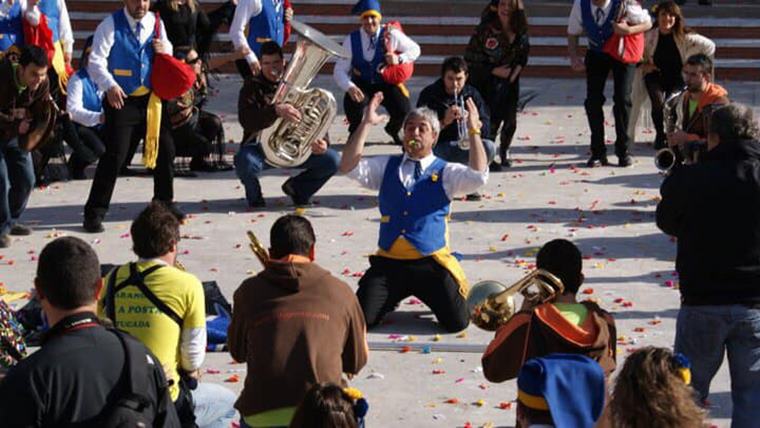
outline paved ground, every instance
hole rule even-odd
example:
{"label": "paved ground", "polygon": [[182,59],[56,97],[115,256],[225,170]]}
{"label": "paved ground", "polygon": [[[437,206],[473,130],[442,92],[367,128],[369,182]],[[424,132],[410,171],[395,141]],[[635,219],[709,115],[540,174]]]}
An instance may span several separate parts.
{"label": "paved ground", "polygon": [[[463,266],[471,282],[493,278],[509,284],[523,275],[533,262],[539,245],[559,236],[574,240],[583,251],[586,295],[614,313],[618,323],[620,363],[629,351],[643,345],[671,346],[679,301],[673,269],[675,243],[656,229],[652,218],[661,179],[653,167],[651,146],[642,142],[634,145],[635,165],[626,169],[614,167],[590,170],[581,166],[587,156],[587,128],[582,106],[584,86],[581,80],[525,80],[522,88],[540,92],[520,117],[513,153],[517,164],[507,172],[491,174],[483,202],[454,201],[451,229],[452,247],[464,255]],[[498,404],[515,399],[515,383],[490,384],[483,378],[477,353],[372,352],[368,365],[352,384],[363,390],[370,402],[369,426],[461,426],[465,424],[508,426],[514,424],[514,407],[502,410]],[[241,186],[232,172],[209,174],[193,179],[177,179],[175,185],[177,199],[193,217],[182,229],[181,258],[186,267],[203,280],[217,280],[228,298],[244,278],[261,268],[255,257],[247,250],[245,230],[252,230],[266,243],[269,227],[277,216],[292,211],[278,188],[290,171],[271,171],[262,178],[269,208],[254,213],[246,210]],[[11,249],[0,251],[0,280],[10,290],[21,291],[31,288],[37,254],[45,243],[59,235],[78,235],[94,245],[103,263],[121,263],[131,259],[128,224],[149,198],[152,184],[148,178],[120,178],[104,234],[88,235],[81,231],[82,208],[91,180],[56,184],[34,192],[24,219],[37,229],[31,237],[15,240]],[[376,249],[378,218],[375,196],[343,177],[334,177],[317,196],[318,205],[305,212],[317,228],[317,261],[355,287],[358,275],[368,267],[367,255]],[[429,341],[439,334],[441,343],[486,346],[492,335],[471,326],[463,335],[441,334],[425,307],[408,299],[390,324],[369,335],[372,342]],[[224,113],[229,138],[238,142],[241,132],[234,113],[239,80],[225,79],[217,83],[220,92],[212,102],[212,109]],[[714,382],[711,415],[718,426],[727,426],[731,406],[727,370],[723,368]],[[218,383],[235,374],[244,377],[244,366],[233,364],[228,354],[218,353],[209,355],[205,368],[221,373],[206,375],[207,379]],[[760,107],[760,83],[726,83],[733,98]],[[387,139],[379,128],[370,138],[369,154],[396,153],[398,148],[384,143]],[[330,130],[340,149],[347,136],[341,115]],[[320,76],[314,83],[334,90],[331,80]],[[415,81],[410,84],[415,95],[425,82]],[[649,142],[653,134],[643,131],[637,139]],[[241,382],[224,384],[238,391]],[[445,403],[455,397],[458,404]]]}

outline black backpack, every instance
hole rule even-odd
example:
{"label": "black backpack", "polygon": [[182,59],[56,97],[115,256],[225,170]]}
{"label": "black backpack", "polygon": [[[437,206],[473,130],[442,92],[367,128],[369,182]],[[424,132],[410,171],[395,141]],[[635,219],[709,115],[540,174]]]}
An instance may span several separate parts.
{"label": "black backpack", "polygon": [[[144,392],[153,386],[149,382],[150,371],[148,366],[151,359],[155,365],[157,363],[152,356],[147,353],[145,347],[126,333],[115,329],[109,329],[118,337],[124,350],[125,358],[124,368],[122,372],[121,380],[126,386],[123,394],[111,406],[102,418],[103,426],[118,428],[142,428],[153,427],[157,415],[158,407],[162,405],[161,397],[157,397],[158,405],[154,404]],[[168,395],[168,391],[164,388],[164,393]]]}

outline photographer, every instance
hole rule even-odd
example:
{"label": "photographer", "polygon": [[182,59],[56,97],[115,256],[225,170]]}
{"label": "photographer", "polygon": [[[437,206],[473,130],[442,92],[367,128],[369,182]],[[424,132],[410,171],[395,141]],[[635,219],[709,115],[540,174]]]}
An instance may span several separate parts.
{"label": "photographer", "polygon": [[709,121],[707,151],[696,164],[676,167],[661,185],[662,198],[657,208],[657,225],[664,232],[677,238],[676,268],[680,279],[681,305],[676,324],[675,351],[685,354],[692,362],[693,385],[701,400],[708,398],[710,382],[720,367],[727,349],[731,378],[734,427],[753,427],[760,416],[760,409],[756,404],[760,396],[760,319],[760,147],[758,127],[749,108],[737,103],[716,108]]}

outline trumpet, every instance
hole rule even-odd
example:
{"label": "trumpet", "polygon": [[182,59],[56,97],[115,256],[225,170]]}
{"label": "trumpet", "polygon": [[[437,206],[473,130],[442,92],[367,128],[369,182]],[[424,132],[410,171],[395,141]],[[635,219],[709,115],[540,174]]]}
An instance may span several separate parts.
{"label": "trumpet", "polygon": [[508,287],[496,281],[488,280],[479,282],[471,288],[466,299],[471,322],[480,328],[489,331],[494,331],[504,324],[518,312],[514,298],[517,294],[522,294],[524,299],[523,308],[532,307],[551,301],[564,292],[564,286],[561,280],[553,274],[543,269],[536,269]]}
{"label": "trumpet", "polygon": [[461,95],[462,90],[454,92],[454,106],[458,107],[460,111],[460,117],[457,121],[458,137],[458,147],[463,150],[469,150],[470,146],[468,129],[466,120],[469,113],[466,109],[464,97]]}
{"label": "trumpet", "polygon": [[249,247],[259,260],[263,267],[266,267],[270,259],[269,254],[265,247],[261,243],[253,232],[249,230],[247,232],[247,236],[249,240]]}

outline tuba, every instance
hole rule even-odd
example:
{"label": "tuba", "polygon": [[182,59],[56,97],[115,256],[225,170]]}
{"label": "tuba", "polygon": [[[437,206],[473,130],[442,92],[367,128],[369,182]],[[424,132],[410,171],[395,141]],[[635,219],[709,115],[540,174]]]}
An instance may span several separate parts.
{"label": "tuba", "polygon": [[319,88],[306,89],[310,83],[328,59],[334,56],[347,58],[342,47],[319,31],[295,20],[290,20],[291,27],[298,35],[297,45],[273,98],[271,104],[289,103],[301,112],[301,119],[298,123],[278,118],[272,126],[263,132],[260,139],[267,163],[276,167],[297,167],[306,161],[311,154],[311,144],[323,136],[332,122],[337,110],[335,98],[330,92]]}
{"label": "tuba", "polygon": [[[531,307],[553,300],[564,292],[564,287],[561,280],[553,274],[543,269],[536,269],[508,287],[496,281],[486,280],[475,284],[470,290],[467,297],[467,304],[471,322],[480,328],[489,331],[494,331],[517,313],[514,297],[518,294],[522,294],[527,303]],[[526,307],[525,301],[522,307]]]}
{"label": "tuba", "polygon": [[[682,94],[688,89],[685,85],[684,87],[668,96],[663,103],[663,111],[664,131],[669,134],[679,129],[678,123],[683,114],[683,108],[680,102]],[[678,157],[675,151],[669,147],[666,147],[656,151],[654,160],[656,168],[664,173],[669,172],[678,161]]]}

